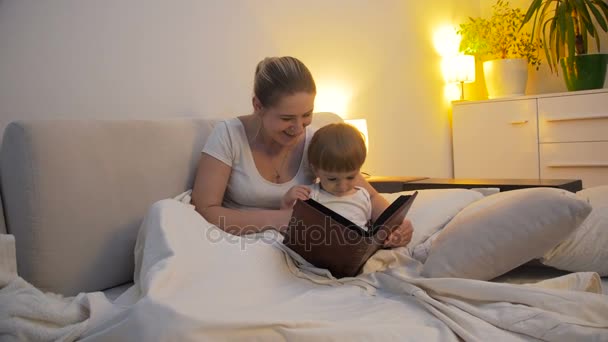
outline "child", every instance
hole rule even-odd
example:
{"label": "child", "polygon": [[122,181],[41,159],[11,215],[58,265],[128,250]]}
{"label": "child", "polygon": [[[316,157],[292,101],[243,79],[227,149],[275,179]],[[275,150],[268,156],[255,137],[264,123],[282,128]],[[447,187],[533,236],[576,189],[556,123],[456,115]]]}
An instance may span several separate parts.
{"label": "child", "polygon": [[369,192],[365,189],[355,185],[355,180],[366,158],[366,148],[363,135],[353,126],[343,123],[337,123],[325,126],[316,131],[310,142],[308,149],[308,160],[314,174],[317,178],[318,182],[308,187],[301,185],[292,187],[283,197],[281,207],[285,209],[292,207],[297,199],[305,200],[310,198],[322,204],[348,219],[362,228],[366,228],[371,218],[372,206]]}

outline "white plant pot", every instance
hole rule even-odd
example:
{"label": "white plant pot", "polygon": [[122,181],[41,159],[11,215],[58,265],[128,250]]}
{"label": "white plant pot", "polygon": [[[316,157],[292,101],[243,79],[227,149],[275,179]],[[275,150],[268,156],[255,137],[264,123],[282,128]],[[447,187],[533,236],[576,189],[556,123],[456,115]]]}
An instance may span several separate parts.
{"label": "white plant pot", "polygon": [[527,60],[522,58],[515,59],[499,59],[487,61],[483,63],[484,77],[488,94],[488,98],[492,99],[524,95],[528,76],[528,69]]}

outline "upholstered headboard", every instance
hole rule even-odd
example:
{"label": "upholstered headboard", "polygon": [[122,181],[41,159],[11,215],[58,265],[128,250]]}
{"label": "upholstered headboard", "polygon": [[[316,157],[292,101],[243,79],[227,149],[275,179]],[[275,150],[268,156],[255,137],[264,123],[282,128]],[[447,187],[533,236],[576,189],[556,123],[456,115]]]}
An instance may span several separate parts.
{"label": "upholstered headboard", "polygon": [[[133,272],[133,249],[140,221],[148,207],[157,200],[172,197],[191,187],[200,153],[208,135],[218,120],[208,119],[159,119],[153,120],[48,120],[10,122],[5,130],[0,155],[0,180],[7,232],[16,236],[18,274],[41,289],[71,295],[84,291],[102,290],[131,281]],[[334,113],[316,113],[313,125],[318,126],[341,120]]]}

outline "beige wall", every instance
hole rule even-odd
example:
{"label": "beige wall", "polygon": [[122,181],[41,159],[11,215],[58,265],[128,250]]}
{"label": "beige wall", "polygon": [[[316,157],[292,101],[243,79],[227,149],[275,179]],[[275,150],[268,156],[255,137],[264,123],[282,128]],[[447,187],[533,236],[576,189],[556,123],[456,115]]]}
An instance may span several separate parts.
{"label": "beige wall", "polygon": [[302,59],[313,71],[321,91],[335,84],[344,89],[348,98],[345,116],[367,118],[370,129],[370,156],[365,168],[369,173],[387,175],[418,175],[446,177],[451,175],[451,155],[449,105],[443,96],[443,83],[439,68],[439,57],[432,47],[432,34],[439,25],[452,24],[479,10],[479,1],[438,0],[430,2],[403,0],[310,0],[306,1],[266,0],[86,0],[0,0],[0,123],[0,129],[10,120],[30,118],[91,117],[116,118],[184,116],[230,116],[249,112],[253,70],[259,59],[271,55],[293,55]]}

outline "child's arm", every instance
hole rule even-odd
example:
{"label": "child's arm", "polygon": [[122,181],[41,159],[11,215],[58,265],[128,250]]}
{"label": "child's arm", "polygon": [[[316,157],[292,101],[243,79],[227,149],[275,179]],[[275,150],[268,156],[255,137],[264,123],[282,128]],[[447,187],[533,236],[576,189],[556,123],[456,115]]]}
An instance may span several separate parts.
{"label": "child's arm", "polygon": [[309,187],[301,185],[297,185],[292,187],[283,197],[281,203],[281,209],[291,209],[294,205],[297,199],[304,200],[308,199],[311,191]]}
{"label": "child's arm", "polygon": [[[406,218],[401,225],[391,233],[385,242],[385,247],[397,247],[406,246],[412,239],[414,229],[411,222]],[[356,185],[365,188],[369,192],[372,205],[372,219],[374,222],[389,205],[388,201],[373,188],[364,178],[360,173],[356,179]]]}
{"label": "child's arm", "polygon": [[370,196],[371,201],[372,205],[372,216],[371,218],[374,222],[380,215],[389,205],[390,203],[371,186],[360,173],[355,180],[355,185],[363,188],[367,190]]}

